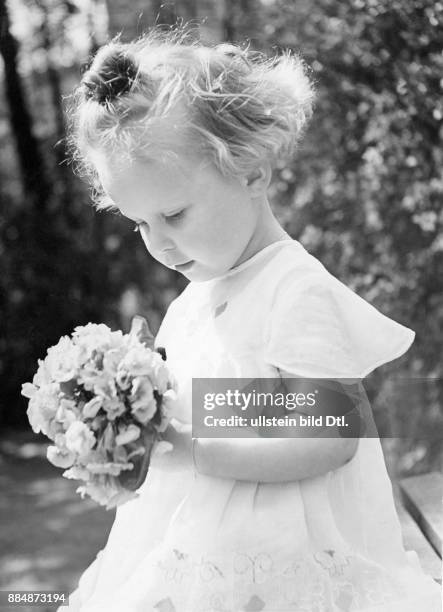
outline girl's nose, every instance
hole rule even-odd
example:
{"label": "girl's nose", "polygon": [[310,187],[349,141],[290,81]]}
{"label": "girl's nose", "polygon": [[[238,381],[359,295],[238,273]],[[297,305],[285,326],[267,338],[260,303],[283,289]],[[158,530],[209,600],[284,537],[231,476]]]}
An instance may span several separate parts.
{"label": "girl's nose", "polygon": [[153,228],[143,224],[140,229],[143,240],[148,250],[156,254],[162,255],[168,251],[172,251],[176,248],[170,236],[165,233],[162,228],[155,227]]}

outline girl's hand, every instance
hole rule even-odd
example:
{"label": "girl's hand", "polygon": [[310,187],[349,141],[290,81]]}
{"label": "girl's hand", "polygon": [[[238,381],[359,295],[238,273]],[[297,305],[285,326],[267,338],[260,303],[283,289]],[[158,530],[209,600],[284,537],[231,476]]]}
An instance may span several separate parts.
{"label": "girl's hand", "polygon": [[146,450],[144,454],[135,456],[131,458],[131,462],[134,464],[134,468],[129,471],[124,471],[119,475],[118,480],[123,487],[131,491],[135,491],[142,485],[146,478],[150,466],[153,449],[155,448],[156,440],[157,436],[154,430],[150,428],[142,428],[143,445]]}

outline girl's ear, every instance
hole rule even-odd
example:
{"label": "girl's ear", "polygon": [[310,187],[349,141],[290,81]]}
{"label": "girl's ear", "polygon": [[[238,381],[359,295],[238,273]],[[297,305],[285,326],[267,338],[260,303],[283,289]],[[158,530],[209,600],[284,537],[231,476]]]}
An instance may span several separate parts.
{"label": "girl's ear", "polygon": [[254,196],[261,195],[266,192],[271,180],[271,174],[272,176],[271,168],[269,162],[264,162],[259,166],[257,167],[247,175],[244,178],[244,183],[247,190]]}

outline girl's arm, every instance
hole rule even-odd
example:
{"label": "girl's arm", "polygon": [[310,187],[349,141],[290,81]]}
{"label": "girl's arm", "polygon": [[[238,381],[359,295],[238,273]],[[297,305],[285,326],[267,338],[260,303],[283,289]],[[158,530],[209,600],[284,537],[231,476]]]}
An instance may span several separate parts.
{"label": "girl's arm", "polygon": [[[358,438],[344,438],[335,430],[336,436],[329,427],[316,430],[317,437],[310,438],[304,437],[305,434],[296,428],[287,428],[271,427],[272,438],[249,438],[245,439],[227,438],[202,438],[194,440],[193,450],[195,467],[201,473],[218,477],[239,480],[269,482],[281,482],[294,481],[321,475],[341,467],[353,457],[358,447]],[[286,392],[296,393],[303,390],[303,380],[287,372],[280,371]],[[350,402],[349,398],[339,388],[338,402],[344,407]],[[334,381],[330,381],[327,385],[331,389],[337,389]],[[333,393],[327,397],[332,401]]]}
{"label": "girl's arm", "polygon": [[245,439],[223,438],[195,438],[193,451],[195,466],[198,472],[212,476],[238,480],[268,482],[268,483],[294,481],[321,475],[341,467],[353,457],[358,445],[358,438],[326,438],[249,438]]}

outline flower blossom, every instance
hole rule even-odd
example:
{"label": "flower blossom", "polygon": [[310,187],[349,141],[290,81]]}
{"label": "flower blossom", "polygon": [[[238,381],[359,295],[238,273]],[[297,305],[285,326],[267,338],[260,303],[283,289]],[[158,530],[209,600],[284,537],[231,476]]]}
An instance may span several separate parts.
{"label": "flower blossom", "polygon": [[87,454],[92,449],[96,442],[96,439],[94,434],[84,422],[76,421],[70,425],[66,433],[66,447],[73,452],[81,456]]}

